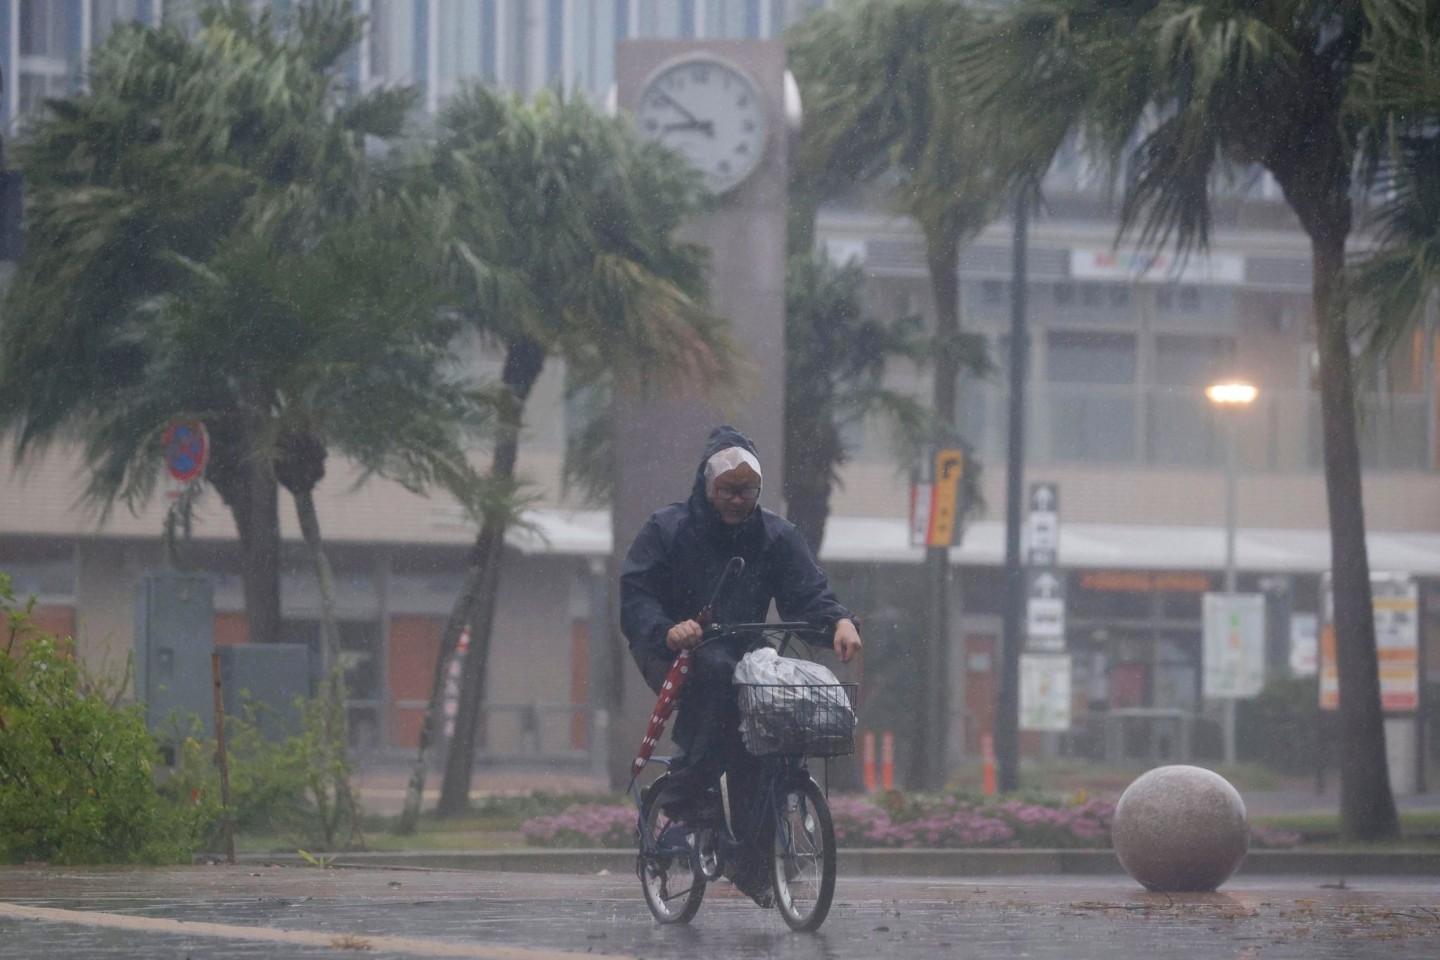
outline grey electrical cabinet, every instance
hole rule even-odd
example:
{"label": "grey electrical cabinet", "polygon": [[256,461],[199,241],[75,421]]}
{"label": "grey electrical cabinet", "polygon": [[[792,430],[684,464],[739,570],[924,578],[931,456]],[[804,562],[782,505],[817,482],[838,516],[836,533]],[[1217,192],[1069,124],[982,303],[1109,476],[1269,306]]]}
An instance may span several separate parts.
{"label": "grey electrical cabinet", "polygon": [[214,735],[214,701],[212,664],[214,612],[213,585],[206,576],[169,571],[144,572],[138,585],[135,608],[135,651],[137,698],[145,705],[149,729],[163,738],[190,733],[196,720],[204,736]]}
{"label": "grey electrical cabinet", "polygon": [[309,647],[298,644],[248,644],[219,647],[224,710],[227,718],[244,716],[249,707],[255,723],[268,739],[277,740],[299,733],[300,727],[300,710],[298,701],[309,697],[311,669]]}

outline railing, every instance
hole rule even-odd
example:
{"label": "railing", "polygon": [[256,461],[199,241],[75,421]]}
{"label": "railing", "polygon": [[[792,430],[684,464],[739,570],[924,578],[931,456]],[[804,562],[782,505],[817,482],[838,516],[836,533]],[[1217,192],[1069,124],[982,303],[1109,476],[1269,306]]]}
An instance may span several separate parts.
{"label": "railing", "polygon": [[[482,705],[483,721],[476,745],[476,762],[484,764],[562,763],[572,765],[590,765],[601,771],[606,763],[608,712],[585,704],[573,704],[566,702],[517,701],[513,702],[489,702]],[[424,715],[425,701],[400,700],[393,703],[394,711]],[[444,756],[444,742],[436,755]]]}
{"label": "railing", "polygon": [[[1198,387],[1169,389],[1041,383],[1030,387],[1027,408],[1027,456],[1031,463],[1127,464],[1223,470],[1225,451],[1222,412],[1214,409]],[[1310,472],[1322,469],[1323,443],[1319,397],[1314,392],[1263,390],[1251,408],[1235,412],[1241,470],[1248,472]],[[1436,427],[1433,405],[1425,396],[1369,394],[1359,403],[1359,435],[1363,468],[1376,472],[1437,470]],[[1003,383],[967,387],[961,401],[962,429],[981,456],[995,463],[1003,457],[1006,432]]]}

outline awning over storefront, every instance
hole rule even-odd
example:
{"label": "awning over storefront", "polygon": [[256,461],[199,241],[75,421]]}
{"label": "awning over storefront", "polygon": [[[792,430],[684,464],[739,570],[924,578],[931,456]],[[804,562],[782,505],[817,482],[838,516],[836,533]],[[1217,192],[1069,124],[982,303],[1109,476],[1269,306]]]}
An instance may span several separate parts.
{"label": "awning over storefront", "polygon": [[[1061,526],[1059,560],[1063,567],[1159,570],[1217,570],[1224,564],[1224,531],[1216,527],[1068,523]],[[1237,568],[1253,572],[1320,573],[1330,568],[1330,544],[1328,531],[1314,530],[1241,528],[1236,537]],[[909,545],[907,524],[903,518],[834,517],[829,521],[821,553],[822,562],[920,563],[924,550]],[[610,515],[605,511],[536,510],[527,514],[535,530],[512,530],[506,540],[520,552],[607,556],[611,551]],[[1367,537],[1371,570],[1440,576],[1440,534],[1381,532]],[[951,550],[956,565],[999,566],[1004,560],[1004,528],[1000,520],[984,520],[969,525],[962,545]]]}

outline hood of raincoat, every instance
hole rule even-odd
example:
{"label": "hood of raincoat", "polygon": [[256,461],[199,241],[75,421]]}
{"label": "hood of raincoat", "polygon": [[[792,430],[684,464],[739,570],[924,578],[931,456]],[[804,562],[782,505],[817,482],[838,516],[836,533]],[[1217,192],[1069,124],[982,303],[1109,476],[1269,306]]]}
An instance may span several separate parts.
{"label": "hood of raincoat", "polygon": [[727,525],[711,503],[706,491],[705,468],[708,461],[713,455],[729,447],[741,447],[759,460],[758,451],[750,438],[730,425],[721,425],[712,430],[697,467],[689,501],[693,515],[700,518],[703,529],[709,534],[721,534],[732,538],[741,531],[760,523],[760,508],[758,504],[747,519],[734,527]]}

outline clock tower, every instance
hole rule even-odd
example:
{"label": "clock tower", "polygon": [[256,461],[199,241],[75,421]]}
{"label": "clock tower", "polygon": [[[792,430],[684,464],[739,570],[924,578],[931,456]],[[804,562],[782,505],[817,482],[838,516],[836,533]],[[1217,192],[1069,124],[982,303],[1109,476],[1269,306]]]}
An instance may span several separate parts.
{"label": "clock tower", "polygon": [[592,669],[603,663],[619,675],[593,679],[610,687],[592,700],[611,703],[611,775],[618,780],[632,758],[655,698],[640,678],[618,626],[618,577],[625,554],[646,518],[655,510],[688,494],[705,439],[713,426],[728,421],[755,440],[765,476],[760,505],[782,514],[783,412],[785,361],[785,274],[789,138],[798,127],[798,95],[787,75],[784,43],[772,40],[622,40],[616,56],[616,99],[619,110],[634,117],[638,132],[670,146],[699,168],[719,197],[716,205],[683,231],[684,238],[709,248],[711,306],[730,320],[735,341],[753,364],[756,376],[733,410],[723,414],[696,397],[616,398],[616,444],[618,465],[613,512],[613,554],[609,572],[612,640],[609,656],[591,658]]}

